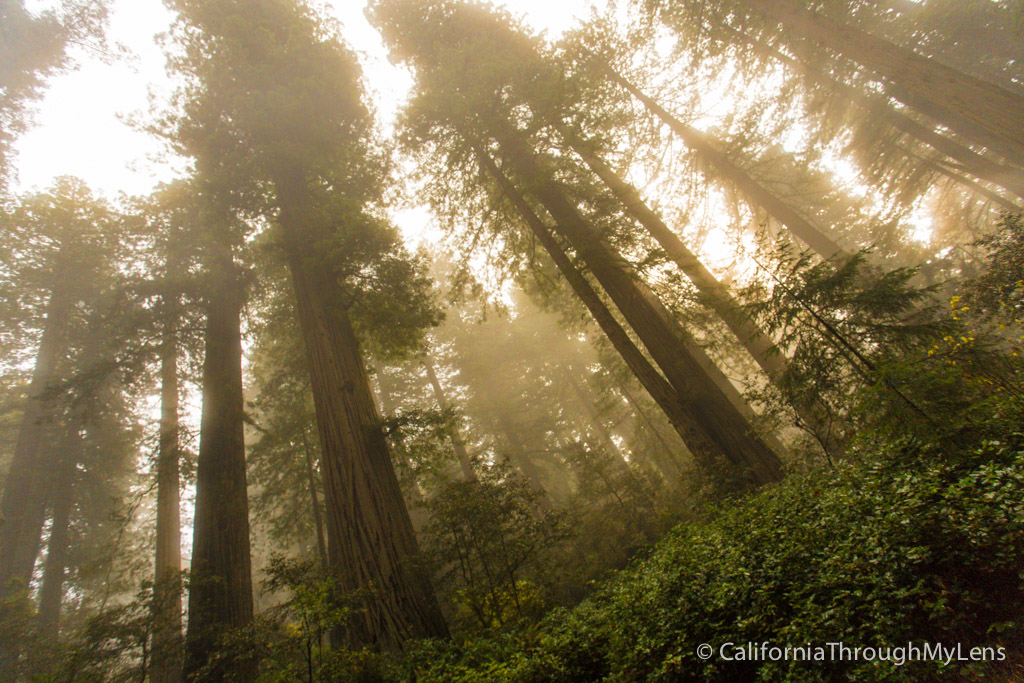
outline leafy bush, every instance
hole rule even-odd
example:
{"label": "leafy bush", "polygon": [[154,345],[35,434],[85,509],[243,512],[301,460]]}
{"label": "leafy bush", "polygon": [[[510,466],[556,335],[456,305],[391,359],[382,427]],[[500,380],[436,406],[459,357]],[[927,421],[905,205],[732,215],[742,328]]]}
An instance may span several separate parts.
{"label": "leafy bush", "polygon": [[[992,664],[908,662],[898,667],[889,662],[726,662],[716,655],[705,661],[696,656],[697,645],[747,642],[798,645],[841,642],[849,646],[887,647],[926,642],[962,643],[964,647],[1004,645],[1012,655],[1022,633],[1017,615],[1024,604],[1024,435],[1008,431],[1002,441],[989,440],[964,448],[948,437],[928,443],[913,437],[861,442],[854,457],[838,468],[799,475],[759,494],[727,503],[701,521],[680,524],[647,559],[624,571],[576,609],[555,611],[536,630],[449,646],[434,644],[406,656],[404,678],[421,681],[460,680],[567,681],[608,680],[835,680],[916,681],[956,674],[980,679],[997,671]],[[1019,416],[1020,405],[1003,407]]]}

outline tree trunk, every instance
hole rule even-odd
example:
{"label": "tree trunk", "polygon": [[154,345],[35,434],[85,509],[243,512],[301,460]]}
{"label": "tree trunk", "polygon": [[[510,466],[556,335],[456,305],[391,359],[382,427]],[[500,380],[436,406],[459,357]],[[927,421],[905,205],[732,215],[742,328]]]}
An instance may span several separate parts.
{"label": "tree trunk", "polygon": [[59,461],[51,491],[52,521],[40,593],[37,617],[37,632],[41,643],[52,643],[57,642],[66,568],[70,544],[70,517],[73,504],[74,481],[83,446],[81,411],[74,411],[59,453]]}
{"label": "tree trunk", "polygon": [[303,214],[310,202],[301,173],[290,173],[275,180],[281,213],[280,220],[289,250],[288,262],[295,292],[298,316],[305,344],[322,449],[322,464],[327,510],[328,556],[344,591],[367,591],[361,609],[348,620],[346,638],[351,645],[396,650],[409,638],[447,637],[448,631],[427,574],[419,563],[419,551],[412,525],[389,454],[356,336],[343,304],[344,296],[332,270],[309,250],[317,239],[312,218]]}
{"label": "tree trunk", "polygon": [[0,507],[0,599],[28,588],[41,543],[46,501],[45,471],[46,434],[52,421],[53,398],[45,393],[55,378],[57,364],[64,355],[67,329],[73,306],[73,298],[68,285],[61,283],[51,293],[33,374]]}
{"label": "tree trunk", "polygon": [[632,216],[637,219],[697,288],[706,304],[719,315],[758,364],[770,378],[776,379],[785,371],[787,363],[785,357],[770,338],[743,312],[728,291],[686,246],[682,241],[643,200],[637,190],[617,175],[610,166],[591,152],[580,141],[572,140],[572,147],[609,188]]}
{"label": "tree trunk", "polygon": [[909,106],[918,108],[967,140],[982,145],[1020,167],[1024,167],[1024,96],[979,78],[967,74],[848,24],[841,23],[792,0],[750,0],[749,7],[779,23],[793,35],[818,43],[873,72],[890,83],[907,96],[897,98]]}
{"label": "tree trunk", "polygon": [[550,256],[575,293],[587,308],[620,356],[664,413],[675,430],[701,465],[714,468],[716,460],[724,460],[724,454],[703,435],[701,427],[687,410],[684,398],[647,359],[584,276],[573,264],[551,232],[533,211],[522,195],[486,153],[477,148],[477,157],[481,166],[496,182],[499,188],[512,203]]}
{"label": "tree trunk", "polygon": [[[467,451],[457,426],[453,426],[449,436],[463,476],[466,481],[478,481]],[[446,411],[450,407],[445,394],[436,374],[430,357],[424,353],[421,360],[424,366],[436,400],[441,410]]]}
{"label": "tree trunk", "polygon": [[[631,215],[639,221],[698,289],[704,302],[721,317],[746,350],[773,383],[779,383],[788,366],[786,357],[770,338],[744,313],[728,291],[685,245],[682,241],[643,200],[636,189],[620,177],[604,162],[579,141],[567,136],[573,148],[610,189]],[[806,424],[823,433],[829,433],[822,426],[822,419],[808,406],[793,402],[792,407]],[[842,446],[835,439],[821,439],[822,446],[829,456],[841,453]]]}
{"label": "tree trunk", "polygon": [[762,208],[774,219],[787,227],[790,231],[824,259],[845,259],[849,256],[838,244],[821,229],[761,185],[717,148],[706,135],[692,128],[673,116],[656,102],[608,66],[607,70],[611,79],[620,85],[640,101],[682,139],[687,146],[713,167],[724,180],[731,183],[752,203]]}
{"label": "tree trunk", "polygon": [[180,683],[182,675],[182,594],[181,571],[179,400],[177,328],[170,320],[160,355],[161,411],[157,468],[157,496],[156,543],[153,595],[154,630],[152,639],[150,677],[151,683]]}
{"label": "tree trunk", "polygon": [[547,175],[527,145],[506,121],[494,120],[492,130],[509,163],[523,182],[553,217],[558,227],[584,260],[641,340],[670,383],[685,401],[686,408],[701,429],[701,441],[691,450],[724,454],[737,474],[749,475],[757,485],[776,481],[782,477],[782,467],[777,455],[755,434],[746,418],[737,408],[710,371],[710,360],[701,357],[695,341],[672,321],[671,315],[654,293],[633,274],[629,265],[611,249]]}
{"label": "tree trunk", "polygon": [[319,499],[317,491],[313,454],[306,434],[306,430],[304,425],[301,435],[307,469],[308,481],[310,492],[311,505],[316,533],[318,554],[322,568],[327,571],[329,564],[324,527]]}
{"label": "tree trunk", "polygon": [[[414,530],[418,534],[429,520],[429,516],[424,505],[425,497],[418,481],[402,482],[399,477],[400,485],[406,498],[407,505]],[[377,385],[377,395],[380,407],[380,411],[385,419],[396,414],[398,405],[395,400],[386,374],[382,365],[375,364],[373,370]],[[392,451],[392,458],[407,472],[414,474],[413,466],[406,453]]]}
{"label": "tree trunk", "polygon": [[226,631],[249,624],[253,616],[253,606],[243,419],[242,355],[240,321],[244,292],[227,240],[220,240],[210,272],[215,278],[208,293],[203,376],[203,401],[196,487],[196,500],[185,660],[185,677],[192,677],[210,663],[212,670],[202,680],[251,680],[254,676],[254,664],[248,652],[218,652],[218,640]]}

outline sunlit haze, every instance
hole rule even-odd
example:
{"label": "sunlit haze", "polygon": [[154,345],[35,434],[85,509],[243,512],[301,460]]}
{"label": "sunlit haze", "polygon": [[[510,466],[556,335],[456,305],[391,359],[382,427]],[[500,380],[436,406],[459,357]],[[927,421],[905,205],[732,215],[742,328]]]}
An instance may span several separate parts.
{"label": "sunlit haze", "polygon": [[[111,43],[123,45],[128,51],[128,58],[105,60],[77,49],[71,52],[79,66],[74,71],[51,79],[46,94],[37,108],[36,125],[17,142],[16,191],[44,190],[59,175],[79,176],[100,193],[114,200],[119,193],[145,194],[158,183],[175,177],[185,165],[180,159],[168,158],[160,141],[131,125],[130,120],[147,116],[151,95],[158,101],[173,90],[173,82],[166,73],[165,62],[157,36],[167,30],[174,15],[158,0],[119,0],[113,3],[108,36]],[[337,1],[327,6],[342,23],[346,40],[359,54],[384,130],[388,129],[413,82],[406,71],[389,63],[381,39],[363,15],[365,3]],[[589,13],[592,1],[554,2],[542,0],[515,0],[503,4],[516,15],[524,17],[533,27],[555,36]],[[25,4],[32,11],[40,11],[57,3],[36,0]]]}

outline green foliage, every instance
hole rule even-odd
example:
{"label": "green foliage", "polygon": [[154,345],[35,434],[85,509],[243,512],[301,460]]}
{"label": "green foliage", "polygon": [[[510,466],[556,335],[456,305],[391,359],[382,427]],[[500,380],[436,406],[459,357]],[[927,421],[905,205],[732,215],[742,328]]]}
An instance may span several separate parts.
{"label": "green foliage", "polygon": [[[771,281],[750,285],[743,294],[749,313],[789,356],[786,369],[779,379],[757,394],[772,411],[783,413],[790,406],[802,406],[804,414],[817,415],[817,424],[808,424],[797,416],[792,419],[822,443],[840,442],[865,425],[896,424],[896,416],[931,429],[932,423],[963,405],[963,392],[942,396],[952,400],[946,406],[928,405],[928,392],[902,381],[909,364],[916,364],[912,372],[923,377],[921,364],[935,363],[924,356],[923,349],[958,330],[958,323],[937,306],[933,288],[915,284],[915,269],[903,268],[881,271],[867,264],[867,251],[842,260],[818,261],[809,252],[795,253],[784,246],[773,253],[775,265],[767,267]],[[856,396],[865,391],[875,391],[871,401],[859,401]],[[942,377],[952,376],[940,367]]]}
{"label": "green foliage", "polygon": [[966,298],[988,314],[1017,322],[1024,318],[1024,214],[1004,214],[995,233],[978,241],[975,245],[985,250],[987,267],[983,273],[969,283]]}
{"label": "green foliage", "polygon": [[[946,668],[931,662],[912,662],[899,667],[877,662],[727,662],[715,656],[705,662],[695,655],[698,644],[763,642],[800,645],[841,641],[850,646],[892,646],[924,641],[1012,647],[1021,634],[1018,614],[1024,599],[1019,569],[1024,551],[1024,434],[1008,428],[1001,439],[976,441],[968,448],[956,448],[947,440],[863,440],[855,456],[839,468],[790,477],[786,482],[741,501],[729,502],[703,521],[680,524],[648,558],[623,573],[575,609],[554,611],[536,630],[431,654],[436,663],[410,655],[419,681],[448,680],[447,671],[466,671],[455,680],[577,681],[596,680],[923,680],[956,673],[983,676],[994,668],[957,662]],[[1001,408],[1012,415],[1021,405],[1010,402]],[[960,425],[969,434],[974,425]]]}
{"label": "green foliage", "polygon": [[475,620],[478,627],[486,629],[537,617],[545,607],[544,591],[551,578],[551,550],[568,532],[566,515],[543,504],[542,494],[504,467],[492,467],[477,481],[450,482],[426,503],[432,518],[424,530],[426,551],[437,567],[438,581],[452,605],[454,626],[464,625]]}

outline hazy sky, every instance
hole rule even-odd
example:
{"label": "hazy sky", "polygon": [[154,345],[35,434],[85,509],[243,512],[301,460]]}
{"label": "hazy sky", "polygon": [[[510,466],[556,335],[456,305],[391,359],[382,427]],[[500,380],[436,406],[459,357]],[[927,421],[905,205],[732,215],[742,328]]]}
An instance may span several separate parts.
{"label": "hazy sky", "polygon": [[[37,108],[36,125],[17,142],[17,191],[45,189],[57,175],[76,175],[105,196],[114,199],[118,193],[145,194],[160,181],[172,178],[181,167],[180,160],[160,159],[161,144],[143,132],[133,130],[125,118],[148,111],[150,95],[160,98],[170,92],[172,85],[165,72],[164,57],[155,37],[168,28],[173,16],[159,0],[115,0],[108,35],[111,42],[121,43],[131,51],[131,58],[107,64],[93,56],[75,52],[79,66],[75,71],[52,79],[45,96]],[[343,24],[346,39],[359,53],[385,127],[400,106],[411,83],[410,75],[389,64],[381,40],[363,16],[364,2],[337,0],[328,4]],[[556,35],[589,13],[590,0],[510,0],[502,4],[537,28]],[[28,0],[25,5],[33,11],[58,4],[52,0]]]}

